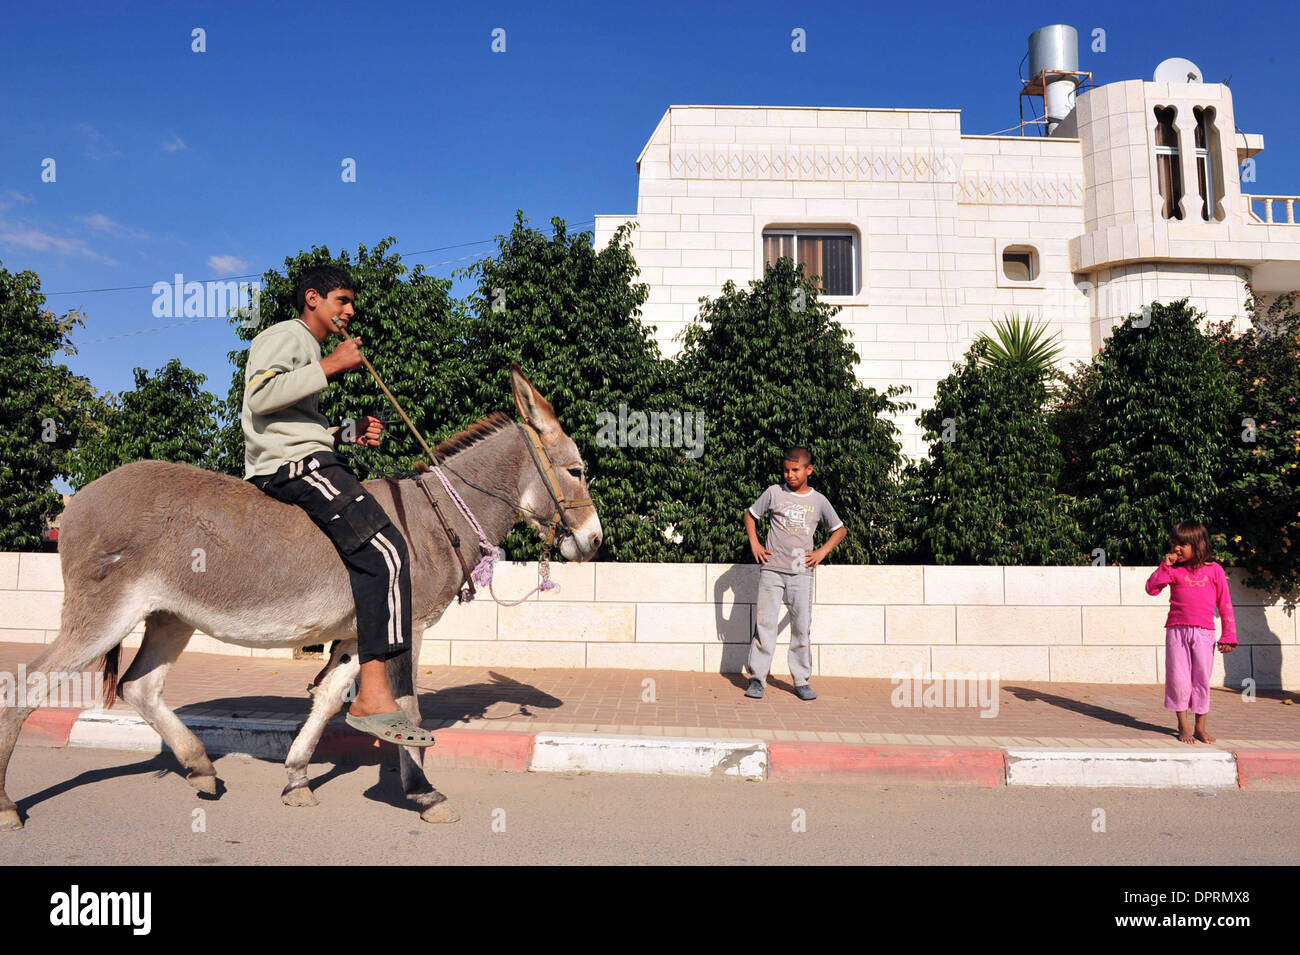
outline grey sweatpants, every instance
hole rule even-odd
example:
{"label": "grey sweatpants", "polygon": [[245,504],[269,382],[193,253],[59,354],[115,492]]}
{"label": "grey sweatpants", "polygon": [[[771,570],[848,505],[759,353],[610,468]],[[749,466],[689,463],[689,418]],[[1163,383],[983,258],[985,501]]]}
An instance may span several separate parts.
{"label": "grey sweatpants", "polygon": [[796,686],[809,684],[812,668],[810,633],[813,592],[813,574],[785,574],[763,568],[760,572],[756,612],[756,634],[752,642],[748,659],[748,668],[754,678],[766,681],[776,647],[781,608],[783,603],[790,609],[791,635],[788,658],[789,668]]}

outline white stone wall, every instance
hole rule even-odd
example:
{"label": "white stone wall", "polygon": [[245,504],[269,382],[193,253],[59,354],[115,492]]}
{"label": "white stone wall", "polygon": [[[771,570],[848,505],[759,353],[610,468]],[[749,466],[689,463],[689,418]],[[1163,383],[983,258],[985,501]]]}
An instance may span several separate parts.
{"label": "white stone wall", "polygon": [[[886,678],[920,665],[924,671],[998,672],[1002,680],[1159,684],[1164,678],[1163,628],[1169,597],[1149,597],[1142,586],[1153,568],[866,566],[828,565],[817,570],[812,632],[815,675]],[[514,607],[497,606],[486,593],[468,605],[453,605],[425,635],[420,662],[426,665],[662,669],[738,673],[745,662],[753,625],[758,569],[752,564],[555,564],[552,577],[561,586]],[[1295,617],[1258,592],[1241,587],[1238,571],[1231,571],[1232,594],[1241,648],[1229,657],[1216,655],[1215,683],[1236,685],[1249,676],[1260,686],[1300,687],[1300,654]],[[0,641],[50,642],[57,636],[61,586],[56,555],[0,553]],[[537,564],[498,564],[494,587],[503,600],[519,596],[538,584]],[[288,656],[289,650],[255,652],[226,646],[199,633],[190,641],[190,651]],[[773,672],[787,676],[788,622],[784,620]]]}

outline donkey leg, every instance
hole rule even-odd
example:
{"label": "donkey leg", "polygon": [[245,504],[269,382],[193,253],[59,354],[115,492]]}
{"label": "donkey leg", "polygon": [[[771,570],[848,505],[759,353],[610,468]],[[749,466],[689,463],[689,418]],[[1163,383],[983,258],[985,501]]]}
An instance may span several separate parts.
{"label": "donkey leg", "polygon": [[[405,794],[418,807],[422,821],[433,823],[448,823],[458,821],[460,816],[448,802],[446,796],[435,789],[429,782],[422,766],[424,748],[398,746],[400,775]],[[405,655],[390,659],[386,669],[396,700],[409,719],[418,726],[422,724],[416,688],[420,647],[424,628],[423,622],[417,620],[412,627],[412,647],[409,659]]]}
{"label": "donkey leg", "polygon": [[310,759],[329,721],[350,697],[349,691],[359,672],[360,663],[356,650],[357,640],[340,640],[335,646],[314,695],[311,713],[293,742],[285,764],[289,781],[282,793],[282,802],[289,806],[316,806],[318,802],[309,785],[308,770]]}
{"label": "donkey leg", "polygon": [[120,689],[122,697],[156,730],[181,763],[189,772],[185,779],[196,789],[211,796],[217,793],[216,771],[201,741],[163,701],[163,688],[168,672],[186,646],[194,631],[192,626],[167,612],[156,612],[146,618],[145,633],[140,648],[122,679]]}
{"label": "donkey leg", "polygon": [[116,608],[110,613],[103,613],[102,596],[97,595],[92,599],[82,599],[65,592],[61,617],[62,632],[27,670],[28,682],[38,673],[44,677],[35,688],[27,691],[24,706],[0,706],[0,831],[22,829],[22,823],[16,806],[5,791],[7,768],[24,721],[48,696],[48,692],[58,688],[49,686],[52,673],[74,673],[85,670],[120,644],[144,615],[144,607],[127,598],[119,597]]}

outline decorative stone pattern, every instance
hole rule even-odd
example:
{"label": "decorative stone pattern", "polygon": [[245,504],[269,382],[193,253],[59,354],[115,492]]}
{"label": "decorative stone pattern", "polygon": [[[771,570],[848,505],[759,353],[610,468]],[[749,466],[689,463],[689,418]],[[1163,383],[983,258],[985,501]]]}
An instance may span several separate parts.
{"label": "decorative stone pattern", "polygon": [[760,180],[875,182],[956,182],[961,163],[961,151],[918,147],[879,148],[827,145],[674,143],[669,151],[670,175],[675,179]]}
{"label": "decorative stone pattern", "polygon": [[1082,175],[1065,173],[1029,172],[1003,172],[991,170],[965,171],[961,178],[961,191],[958,202],[998,205],[1079,206],[1084,198],[1084,181]]}

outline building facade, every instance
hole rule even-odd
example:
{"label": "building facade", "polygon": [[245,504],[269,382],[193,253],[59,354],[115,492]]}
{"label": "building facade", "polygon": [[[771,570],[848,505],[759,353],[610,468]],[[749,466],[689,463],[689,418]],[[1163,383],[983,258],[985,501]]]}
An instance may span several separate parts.
{"label": "building facade", "polygon": [[1081,89],[1071,99],[1071,110],[1049,135],[973,135],[962,133],[960,110],[672,105],[664,114],[638,159],[639,186],[636,215],[597,215],[595,241],[602,248],[621,224],[634,221],[633,251],[651,295],[642,313],[667,356],[680,350],[673,337],[697,314],[700,296],[716,296],[727,280],[742,288],[779,255],[790,256],[816,274],[856,344],[860,381],[878,389],[905,383],[918,409],[897,417],[904,453],[913,458],[925,452],[916,417],[976,337],[1011,312],[1035,318],[1060,336],[1062,366],[1090,359],[1116,324],[1149,303],[1187,298],[1211,320],[1243,320],[1248,281],[1261,296],[1300,288],[1300,235],[1295,198],[1243,194],[1241,167],[1263,148],[1263,136],[1237,132],[1230,89],[1224,84],[1128,81]]}

